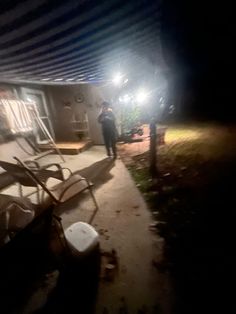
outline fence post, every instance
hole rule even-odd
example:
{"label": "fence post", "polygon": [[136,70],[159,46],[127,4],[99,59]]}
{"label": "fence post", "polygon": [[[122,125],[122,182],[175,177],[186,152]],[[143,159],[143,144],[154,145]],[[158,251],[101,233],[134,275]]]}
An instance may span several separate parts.
{"label": "fence post", "polygon": [[157,177],[157,137],[156,124],[154,120],[155,119],[152,119],[149,127],[150,131],[150,173],[153,179]]}

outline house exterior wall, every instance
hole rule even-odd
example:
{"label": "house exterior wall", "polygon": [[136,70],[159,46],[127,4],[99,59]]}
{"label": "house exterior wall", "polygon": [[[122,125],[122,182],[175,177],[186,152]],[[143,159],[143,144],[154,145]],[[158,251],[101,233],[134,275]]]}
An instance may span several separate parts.
{"label": "house exterior wall", "polygon": [[[89,136],[94,144],[103,144],[103,141],[100,124],[96,121],[101,107],[101,104],[104,99],[101,89],[92,85],[87,84],[69,85],[45,85],[23,84],[19,85],[15,84],[10,84],[0,83],[0,88],[10,92],[24,100],[23,88],[28,88],[44,92],[45,94],[49,114],[53,127],[55,135],[55,139],[58,141],[78,141],[78,137],[76,136],[71,124],[71,116],[87,113],[89,128]],[[71,106],[71,111],[65,108],[65,104],[69,103]],[[77,100],[80,96],[80,101]]]}
{"label": "house exterior wall", "polygon": [[[101,104],[103,100],[103,97],[98,88],[94,86],[86,84],[79,85],[53,86],[47,86],[46,90],[50,100],[51,109],[54,113],[54,121],[55,119],[54,129],[56,136],[56,140],[69,141],[79,141],[75,134],[72,126],[70,122],[73,115],[82,115],[87,113],[89,128],[89,136],[94,144],[103,144],[101,129],[100,125],[97,121],[97,117],[99,113]],[[71,109],[64,107],[68,104],[70,105]]]}

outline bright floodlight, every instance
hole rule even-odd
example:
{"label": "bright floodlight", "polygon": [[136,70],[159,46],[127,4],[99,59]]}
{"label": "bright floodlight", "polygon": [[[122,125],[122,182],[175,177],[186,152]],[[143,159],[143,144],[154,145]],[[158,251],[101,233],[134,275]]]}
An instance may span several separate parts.
{"label": "bright floodlight", "polygon": [[120,73],[118,73],[113,77],[113,81],[112,79],[113,84],[117,86],[121,85],[123,77]]}
{"label": "bright floodlight", "polygon": [[127,94],[124,95],[119,97],[119,102],[127,104],[131,101],[131,96]]}
{"label": "bright floodlight", "polygon": [[131,99],[131,97],[127,94],[123,96],[123,99],[124,103],[128,103]]}
{"label": "bright floodlight", "polygon": [[147,91],[146,91],[142,89],[143,90],[139,90],[136,96],[136,100],[138,103],[142,103],[146,102],[148,98],[148,94]]}

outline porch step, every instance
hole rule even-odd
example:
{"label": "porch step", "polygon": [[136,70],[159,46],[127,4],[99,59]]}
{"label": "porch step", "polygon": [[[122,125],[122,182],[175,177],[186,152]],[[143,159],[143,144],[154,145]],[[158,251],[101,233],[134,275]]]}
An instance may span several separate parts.
{"label": "porch step", "polygon": [[[92,141],[88,140],[86,141],[81,141],[76,143],[74,142],[57,142],[56,145],[62,154],[71,155],[76,155],[91,147],[92,143]],[[40,144],[39,147],[41,151],[48,151],[46,150],[53,148],[48,144]]]}

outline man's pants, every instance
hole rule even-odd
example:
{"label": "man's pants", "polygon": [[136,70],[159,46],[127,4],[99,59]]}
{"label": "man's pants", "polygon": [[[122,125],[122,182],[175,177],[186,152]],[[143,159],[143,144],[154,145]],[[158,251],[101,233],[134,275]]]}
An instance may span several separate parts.
{"label": "man's pants", "polygon": [[116,157],[116,135],[114,131],[107,130],[103,130],[103,134],[105,146],[106,146],[107,154],[109,156],[111,156],[111,149],[114,156]]}

